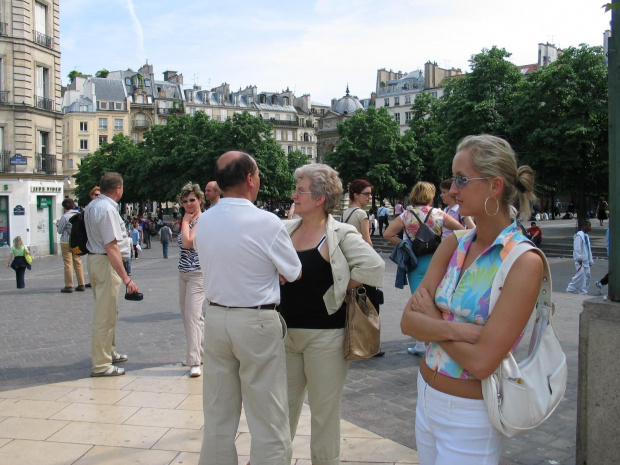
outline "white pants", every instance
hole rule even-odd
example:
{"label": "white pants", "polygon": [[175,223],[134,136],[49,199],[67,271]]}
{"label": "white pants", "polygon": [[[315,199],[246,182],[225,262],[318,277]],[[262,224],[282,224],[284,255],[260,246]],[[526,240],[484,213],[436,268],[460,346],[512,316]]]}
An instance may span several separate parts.
{"label": "white pants", "polygon": [[311,437],[310,441],[311,459],[313,465],[338,465],[340,461],[340,405],[344,383],[348,372],[349,362],[344,359],[344,329],[314,329],[290,328],[285,338],[289,412],[291,437],[294,438],[298,424],[306,392],[307,390],[311,416]]}
{"label": "white pants", "polygon": [[292,449],[289,428],[285,353],[283,341],[283,324],[276,310],[264,310],[237,308],[224,308],[208,305],[205,312],[205,328],[203,392],[204,430],[199,465],[230,465],[238,463],[235,441],[240,417],[242,402],[251,436],[250,460],[253,465],[291,465]]}
{"label": "white pants", "polygon": [[575,266],[577,271],[573,277],[566,290],[566,292],[577,292],[583,295],[587,295],[591,279],[591,272],[590,266],[585,265],[585,263],[581,265],[577,262],[575,262]]}
{"label": "white pants", "polygon": [[205,299],[203,279],[201,271],[191,271],[193,272],[179,273],[179,301],[182,318],[185,327],[187,346],[185,364],[188,366],[199,366],[203,360],[203,342],[204,320],[202,308]]}
{"label": "white pants", "polygon": [[498,465],[504,436],[491,425],[487,410],[483,400],[461,398],[437,391],[426,383],[420,373],[418,373],[418,396],[415,429],[417,448],[421,465]]}

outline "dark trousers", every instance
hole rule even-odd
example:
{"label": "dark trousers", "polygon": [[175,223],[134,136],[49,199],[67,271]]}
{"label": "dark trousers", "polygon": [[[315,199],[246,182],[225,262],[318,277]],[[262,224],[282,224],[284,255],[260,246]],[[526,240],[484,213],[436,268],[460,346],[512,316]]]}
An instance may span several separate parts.
{"label": "dark trousers", "polygon": [[382,237],[383,235],[383,227],[385,224],[386,230],[389,225],[388,216],[381,216],[379,217],[378,218],[379,232],[379,236]]}
{"label": "dark trousers", "polygon": [[139,256],[139,250],[137,249],[137,245],[135,245],[133,246],[134,250],[134,256],[137,260]]}
{"label": "dark trousers", "polygon": [[604,285],[608,285],[608,272],[600,281],[601,284]]}
{"label": "dark trousers", "polygon": [[150,249],[151,247],[151,241],[150,230],[148,229],[146,229],[144,233],[143,240],[146,247]]}
{"label": "dark trousers", "polygon": [[25,273],[26,269],[27,268],[23,267],[22,268],[18,268],[15,270],[16,276],[16,281],[17,287],[18,289],[25,288]]}
{"label": "dark trousers", "polygon": [[167,240],[166,242],[162,242],[163,256],[163,257],[167,259],[168,257],[169,243]]}

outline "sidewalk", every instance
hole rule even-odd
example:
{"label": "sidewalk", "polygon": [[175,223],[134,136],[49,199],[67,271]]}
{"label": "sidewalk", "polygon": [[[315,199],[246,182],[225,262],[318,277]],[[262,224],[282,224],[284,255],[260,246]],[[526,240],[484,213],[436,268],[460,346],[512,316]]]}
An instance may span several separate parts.
{"label": "sidewalk", "polygon": [[[154,241],[153,249],[144,251],[132,265],[132,277],[146,296],[143,302],[119,301],[117,336],[119,350],[130,355],[125,376],[111,379],[90,379],[90,335],[93,303],[92,292],[60,294],[63,283],[61,257],[46,257],[35,260],[32,271],[26,274],[26,290],[16,290],[12,269],[0,274],[0,463],[59,464],[109,463],[188,464],[197,461],[202,423],[201,398],[202,378],[187,379],[187,369],[178,365],[185,352],[185,336],[178,308],[177,267],[178,248],[171,247],[171,260],[162,260],[160,245]],[[417,369],[420,359],[405,352],[410,340],[399,331],[400,316],[410,291],[394,289],[395,266],[387,260],[384,292],[387,301],[382,307],[382,347],[386,357],[352,363],[342,400],[342,461],[358,463],[417,463],[414,430]],[[569,381],[566,396],[553,416],[539,428],[505,442],[501,464],[569,464],[575,461],[578,323],[584,297],[563,293],[574,271],[571,259],[551,259],[551,265],[555,291],[556,325],[568,359]],[[309,464],[309,422],[305,414],[294,444],[297,464]],[[241,463],[246,464],[249,445],[247,427],[242,421],[237,441]],[[593,281],[606,273],[607,261],[599,260],[593,268]],[[598,295],[593,283],[590,293]]]}

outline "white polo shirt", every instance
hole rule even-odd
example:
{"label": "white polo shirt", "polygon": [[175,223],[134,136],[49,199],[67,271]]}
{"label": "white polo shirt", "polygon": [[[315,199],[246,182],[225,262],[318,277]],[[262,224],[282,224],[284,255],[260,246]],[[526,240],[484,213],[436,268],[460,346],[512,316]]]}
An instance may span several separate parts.
{"label": "white polo shirt", "polygon": [[112,199],[102,194],[98,198],[89,203],[85,210],[84,216],[86,229],[88,237],[87,247],[89,251],[95,254],[106,254],[105,245],[110,243],[116,240],[120,250],[123,259],[128,259],[130,255],[130,241],[128,237],[124,223],[118,212],[118,204]]}
{"label": "white polo shirt", "polygon": [[280,302],[279,273],[289,281],[295,280],[301,272],[301,264],[288,234],[282,222],[276,215],[259,209],[248,200],[236,198],[224,198],[201,215],[194,240],[194,247],[197,251],[203,272],[204,292],[207,300],[221,305],[235,307],[252,307]]}

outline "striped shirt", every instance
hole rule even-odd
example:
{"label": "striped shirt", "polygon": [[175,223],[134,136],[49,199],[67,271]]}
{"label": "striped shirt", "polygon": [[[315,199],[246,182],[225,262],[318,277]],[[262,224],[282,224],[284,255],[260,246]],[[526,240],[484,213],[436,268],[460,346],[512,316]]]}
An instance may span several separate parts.
{"label": "striped shirt", "polygon": [[[177,239],[179,246],[179,264],[178,266],[179,272],[183,273],[195,271],[200,271],[201,268],[197,252],[194,248],[183,248],[182,244],[182,240],[181,233],[179,233]],[[196,224],[198,217],[189,224],[190,231]]]}
{"label": "striped shirt", "polygon": [[70,235],[72,224],[68,221],[71,217],[78,213],[76,210],[69,210],[63,214],[58,223],[57,228],[57,232],[61,235],[60,242],[64,242],[68,243],[70,239]]}
{"label": "striped shirt", "polygon": [[116,240],[120,250],[123,259],[129,259],[131,251],[130,243],[124,223],[118,212],[118,204],[112,199],[106,196],[102,193],[99,197],[91,202],[85,209],[85,222],[88,238],[87,247],[90,252],[96,254],[106,254],[105,245],[110,243]]}

